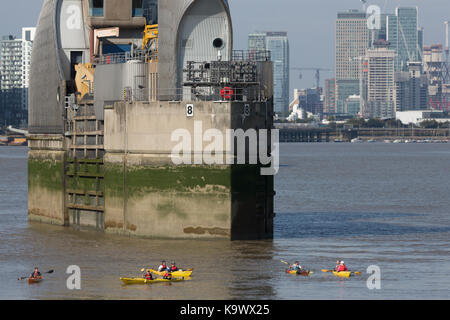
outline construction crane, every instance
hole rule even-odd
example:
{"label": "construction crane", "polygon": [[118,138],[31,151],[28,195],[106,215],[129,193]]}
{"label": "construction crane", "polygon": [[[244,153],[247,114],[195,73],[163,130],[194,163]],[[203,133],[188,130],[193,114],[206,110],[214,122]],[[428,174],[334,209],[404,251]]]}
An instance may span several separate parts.
{"label": "construction crane", "polygon": [[155,24],[151,25],[146,25],[144,32],[143,43],[143,49],[146,54],[148,54],[148,61],[153,62],[157,62],[158,58],[158,43],[159,31],[158,24]]}
{"label": "construction crane", "polygon": [[449,61],[448,62],[449,54],[449,25],[450,21],[446,21],[444,22],[445,26],[445,36],[446,46],[445,50],[446,54],[447,64]]}
{"label": "construction crane", "polygon": [[446,21],[444,22],[445,28],[445,60],[443,64],[443,77],[442,81],[443,89],[442,87],[443,93],[443,99],[444,103],[447,103],[447,111],[448,109],[448,105],[450,102],[450,70],[449,49],[449,25],[450,21]]}
{"label": "construction crane", "polygon": [[367,0],[360,0],[362,4],[363,8],[363,12],[366,12],[367,8]]}
{"label": "construction crane", "polygon": [[[333,71],[331,69],[317,68],[313,68],[309,67],[311,68],[291,68],[292,70],[305,71],[315,71],[316,87],[318,90],[320,86],[320,80],[321,78],[320,73],[323,72],[329,72]],[[300,79],[302,78],[302,74],[300,72]]]}

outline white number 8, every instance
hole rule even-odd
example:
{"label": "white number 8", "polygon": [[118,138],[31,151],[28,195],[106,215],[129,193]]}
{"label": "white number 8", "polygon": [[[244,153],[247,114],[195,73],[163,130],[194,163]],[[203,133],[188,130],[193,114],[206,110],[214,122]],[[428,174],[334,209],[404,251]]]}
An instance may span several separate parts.
{"label": "white number 8", "polygon": [[192,104],[188,104],[186,107],[186,113],[187,117],[193,117],[194,115],[194,105]]}

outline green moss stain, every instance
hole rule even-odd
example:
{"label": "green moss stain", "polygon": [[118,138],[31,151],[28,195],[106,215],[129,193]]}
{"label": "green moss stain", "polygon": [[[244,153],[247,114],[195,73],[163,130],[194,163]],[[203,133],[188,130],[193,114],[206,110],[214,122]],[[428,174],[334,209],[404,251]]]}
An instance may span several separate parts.
{"label": "green moss stain", "polygon": [[[143,166],[127,168],[126,177],[125,177],[128,195],[138,197],[146,193],[153,192],[192,193],[213,194],[229,194],[231,185],[230,176],[230,167],[200,166],[169,166],[159,167]],[[105,191],[108,195],[117,196],[123,195],[124,190],[124,175],[122,166],[113,164],[105,164],[105,178],[106,186]]]}
{"label": "green moss stain", "polygon": [[45,188],[50,190],[57,191],[63,191],[63,161],[43,160],[29,159],[28,164],[28,179],[29,187],[37,186]]}
{"label": "green moss stain", "polygon": [[127,184],[131,192],[138,192],[140,188],[148,188],[160,191],[195,192],[197,190],[207,190],[210,185],[214,192],[219,192],[220,189],[229,190],[230,186],[230,173],[228,169],[224,168],[201,166],[180,166],[176,167],[157,167],[135,168],[129,168],[127,171]]}
{"label": "green moss stain", "polygon": [[124,198],[124,174],[123,165],[109,164],[105,164],[105,184],[104,188],[105,192],[105,196],[110,197]]}

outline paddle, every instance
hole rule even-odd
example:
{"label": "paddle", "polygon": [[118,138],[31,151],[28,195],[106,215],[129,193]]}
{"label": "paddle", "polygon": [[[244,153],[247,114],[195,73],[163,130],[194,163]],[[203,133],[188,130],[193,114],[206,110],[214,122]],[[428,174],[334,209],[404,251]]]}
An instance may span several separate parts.
{"label": "paddle", "polygon": [[[42,273],[45,274],[50,274],[54,272],[54,270],[49,270],[49,271]],[[19,277],[18,280],[28,279],[30,277],[28,276],[24,277]]]}
{"label": "paddle", "polygon": [[[322,269],[321,271],[324,272],[334,272],[335,270]],[[355,272],[348,270],[351,272],[355,274],[356,275],[360,275],[363,273],[359,272]]]}

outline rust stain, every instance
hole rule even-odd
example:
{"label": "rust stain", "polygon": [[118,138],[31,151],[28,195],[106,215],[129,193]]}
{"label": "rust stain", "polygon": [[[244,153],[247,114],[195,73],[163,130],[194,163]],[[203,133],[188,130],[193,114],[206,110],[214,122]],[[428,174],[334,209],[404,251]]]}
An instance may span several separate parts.
{"label": "rust stain", "polygon": [[60,217],[53,215],[47,213],[46,211],[42,210],[35,208],[37,209],[29,209],[28,211],[28,215],[32,215],[42,217],[51,219],[55,219],[59,220],[60,218]]}
{"label": "rust stain", "polygon": [[117,226],[116,222],[114,221],[105,221],[105,228],[116,228]]}
{"label": "rust stain", "polygon": [[135,231],[137,230],[137,226],[136,225],[127,223],[127,230]]}
{"label": "rust stain", "polygon": [[110,220],[109,221],[105,221],[105,229],[112,228],[116,228],[120,229],[123,228],[123,223],[118,223],[114,221]]}
{"label": "rust stain", "polygon": [[228,236],[230,235],[230,231],[229,229],[219,228],[218,227],[214,228],[210,228],[196,227],[197,228],[192,227],[188,227],[184,229],[184,233],[189,234],[203,235],[208,233],[211,235],[224,236]]}

